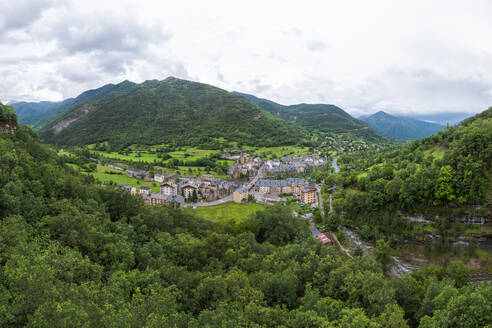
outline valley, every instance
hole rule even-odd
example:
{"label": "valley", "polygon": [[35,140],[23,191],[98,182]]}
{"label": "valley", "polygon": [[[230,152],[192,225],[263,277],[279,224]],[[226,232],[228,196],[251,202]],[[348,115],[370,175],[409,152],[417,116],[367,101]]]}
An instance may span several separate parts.
{"label": "valley", "polygon": [[[178,284],[190,282],[190,274],[200,275],[199,286],[183,287],[182,297],[202,302],[184,306],[185,312],[169,320],[184,327],[196,319],[185,313],[215,308],[217,302],[199,294],[202,288],[217,290],[217,282],[208,280],[211,271],[222,282],[222,274],[240,274],[267,304],[263,310],[281,303],[297,311],[306,311],[312,319],[326,320],[326,312],[311,312],[306,296],[345,304],[349,310],[367,303],[361,314],[365,321],[384,322],[384,311],[389,311],[400,321],[415,327],[422,316],[407,304],[409,293],[424,303],[424,296],[415,294],[417,290],[449,285],[457,291],[471,290],[475,293],[489,293],[485,282],[492,278],[492,248],[490,154],[491,109],[441,133],[408,144],[359,134],[363,130],[372,133],[369,127],[362,126],[341,132],[312,130],[305,125],[291,126],[301,136],[296,142],[254,141],[249,137],[240,141],[227,135],[183,134],[181,138],[133,139],[123,142],[121,128],[115,128],[108,140],[85,139],[41,145],[34,131],[17,123],[15,113],[6,106],[2,113],[2,169],[10,172],[0,194],[3,232],[14,230],[19,219],[23,225],[40,227],[49,236],[49,249],[56,248],[59,240],[68,252],[74,246],[87,256],[88,263],[108,272],[116,279],[115,267],[126,277],[133,274],[149,279],[141,269],[150,270]],[[20,179],[28,202],[19,202],[21,194],[11,179]],[[350,301],[356,294],[356,285],[364,285],[369,292],[359,296],[361,301]],[[340,311],[333,314],[334,322],[341,323],[350,319]],[[391,293],[378,300],[365,299],[385,289]],[[45,142],[57,139],[44,128],[41,136]],[[63,131],[88,118],[88,114],[64,126]],[[104,286],[104,279],[94,273],[90,279]],[[350,288],[349,294],[339,294],[337,287]],[[14,245],[11,252],[18,252],[19,243]],[[10,264],[17,257],[7,254]],[[155,287],[167,284],[159,279]],[[30,320],[19,315],[19,322]],[[34,250],[28,257],[38,258]],[[41,247],[32,241],[32,249]],[[305,304],[296,309],[296,301]],[[230,288],[238,282],[232,278]],[[283,286],[273,293],[272,287]],[[167,269],[179,271],[176,276]],[[302,286],[299,294],[293,289]],[[378,310],[376,304],[386,304]],[[22,299],[14,298],[21,305]]]}
{"label": "valley", "polygon": [[[280,179],[293,178],[312,179],[312,187],[320,190],[316,197],[321,204],[318,227],[338,240],[348,240],[351,251],[356,251],[359,241],[349,237],[359,235],[366,242],[374,243],[382,238],[390,242],[395,256],[406,259],[411,267],[420,267],[424,264],[444,264],[454,260],[466,261],[475,272],[490,272],[492,268],[489,252],[491,231],[489,224],[490,211],[485,207],[470,212],[470,207],[462,204],[469,202],[468,195],[454,195],[422,204],[413,199],[425,190],[423,198],[437,195],[432,186],[421,186],[418,192],[414,182],[403,184],[399,179],[415,173],[417,179],[423,179],[423,169],[447,160],[452,145],[442,140],[442,134],[428,138],[410,144],[389,141],[383,137],[378,137],[362,122],[354,120],[340,108],[330,105],[299,105],[285,106],[249,95],[234,93],[239,99],[244,97],[275,116],[297,125],[302,137],[294,144],[264,146],[242,143],[222,134],[211,138],[202,136],[162,143],[121,143],[112,139],[85,145],[83,140],[74,145],[55,145],[67,164],[77,171],[94,178],[96,182],[125,189],[137,195],[148,189],[150,194],[162,195],[161,185],[167,181],[175,186],[174,195],[184,195],[181,189],[185,182],[197,191],[193,201],[187,202],[185,197],[180,205],[184,207],[205,208],[197,212],[216,219],[221,215],[229,215],[228,207],[233,206],[233,191],[246,185],[251,197],[261,203],[287,203],[295,211],[300,209],[293,200],[300,201],[299,191],[292,197],[281,197],[281,187],[275,192],[265,192],[269,187],[255,186],[258,180]],[[170,86],[182,88],[184,84],[201,91],[189,93],[187,97],[197,97],[204,92],[217,92],[216,97],[226,97],[223,93],[206,85],[194,84],[172,78],[161,82],[151,81],[138,85],[127,82],[108,86],[83,94],[75,107],[85,108],[89,104],[105,107],[105,98],[128,97],[136,90],[146,91],[148,87],[163,88],[161,92],[167,93]],[[279,171],[269,178],[262,171],[266,160],[282,167],[282,158],[310,156],[314,154],[335,161],[334,169],[324,164],[313,170],[299,172]],[[347,123],[336,123],[337,129],[331,131],[328,125],[318,130],[307,118],[317,116],[334,115]],[[243,152],[257,161],[243,167],[239,160]],[[292,121],[293,113],[305,113],[307,119]],[[405,149],[416,149],[420,150],[409,155],[398,155]],[[453,199],[460,200],[447,209],[445,203]],[[384,113],[378,113],[387,120],[397,121]],[[252,212],[239,210],[243,219]],[[360,130],[367,130],[372,136],[360,134]],[[155,204],[164,204],[167,200],[155,200]],[[89,103],[85,102],[94,95],[98,96]],[[471,186],[478,186],[477,182],[469,182]],[[70,118],[70,113],[66,112],[63,117]],[[382,209],[383,204],[389,204],[386,210]],[[214,205],[225,210],[216,210]],[[393,226],[398,227],[396,235]]]}

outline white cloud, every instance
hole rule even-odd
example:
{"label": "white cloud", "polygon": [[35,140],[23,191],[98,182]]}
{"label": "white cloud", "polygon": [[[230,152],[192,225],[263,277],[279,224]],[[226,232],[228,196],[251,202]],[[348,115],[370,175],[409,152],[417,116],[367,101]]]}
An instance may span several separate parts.
{"label": "white cloud", "polygon": [[138,82],[148,79],[162,79],[170,75],[210,83],[229,90],[248,92],[286,104],[302,102],[337,104],[355,115],[383,109],[393,113],[479,112],[492,104],[492,25],[489,15],[492,10],[491,1],[422,1],[309,1],[304,3],[285,1],[250,1],[246,2],[202,1],[113,1],[46,1],[14,2],[0,5],[0,75],[0,98],[22,100],[55,100],[75,96],[84,90],[127,79]]}

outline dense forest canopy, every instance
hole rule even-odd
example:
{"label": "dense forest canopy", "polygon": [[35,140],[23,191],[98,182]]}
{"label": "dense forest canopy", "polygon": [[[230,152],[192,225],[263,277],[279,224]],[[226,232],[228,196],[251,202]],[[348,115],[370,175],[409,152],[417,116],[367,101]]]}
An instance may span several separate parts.
{"label": "dense forest canopy", "polygon": [[82,145],[100,142],[108,142],[112,145],[124,146],[137,143],[148,144],[174,143],[184,145],[200,145],[211,143],[220,138],[246,145],[265,146],[287,145],[302,142],[304,132],[300,128],[272,116],[242,97],[230,93],[224,90],[205,84],[172,78],[161,81],[154,80],[136,84],[127,81],[115,86],[108,86],[105,93],[97,93],[95,97],[89,94],[83,100],[77,99],[77,104],[52,123],[43,129],[41,135],[47,143],[66,145]]}
{"label": "dense forest canopy", "polygon": [[[52,151],[43,146],[29,128],[22,126],[13,134],[0,136],[0,327],[321,327],[485,327],[492,324],[492,288],[490,284],[470,285],[466,269],[459,263],[453,263],[447,267],[434,267],[399,278],[386,279],[383,272],[384,263],[367,256],[357,256],[347,261],[330,248],[314,240],[304,219],[294,217],[287,206],[273,206],[240,223],[219,225],[203,220],[178,209],[146,206],[140,198],[109,187],[104,188],[93,183],[92,179],[73,171]],[[383,258],[386,247],[383,242],[378,259]]]}

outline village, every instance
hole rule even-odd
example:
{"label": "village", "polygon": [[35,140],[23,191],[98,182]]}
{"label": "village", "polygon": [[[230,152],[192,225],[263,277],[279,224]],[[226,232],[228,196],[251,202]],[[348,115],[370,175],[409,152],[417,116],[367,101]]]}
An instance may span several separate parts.
{"label": "village", "polygon": [[[152,206],[167,205],[177,208],[187,208],[194,209],[202,207],[215,207],[225,204],[262,204],[266,205],[283,204],[298,204],[296,208],[299,213],[294,210],[295,215],[301,215],[311,222],[311,230],[315,238],[326,244],[334,243],[326,234],[318,231],[313,221],[313,213],[319,209],[322,210],[323,206],[320,186],[312,180],[299,175],[308,176],[307,172],[316,170],[329,163],[327,159],[318,153],[306,155],[286,156],[279,158],[262,159],[254,152],[246,150],[234,150],[222,153],[222,157],[232,162],[227,171],[227,179],[217,177],[212,174],[203,174],[193,177],[180,174],[168,174],[154,173],[152,177],[149,171],[137,171],[106,163],[106,167],[123,172],[129,177],[158,184],[158,191],[148,186],[117,185],[117,187],[124,190],[137,197],[142,197],[147,204]],[[102,164],[96,159],[92,159],[95,163]]]}
{"label": "village", "polygon": [[172,204],[176,207],[184,207],[211,206],[229,202],[242,203],[252,200],[265,204],[286,203],[286,197],[296,197],[300,203],[316,208],[317,203],[315,182],[308,179],[293,177],[297,174],[305,172],[309,168],[319,168],[327,163],[327,158],[320,158],[319,154],[288,157],[264,160],[245,150],[241,150],[239,155],[223,154],[224,158],[237,160],[229,168],[227,174],[230,180],[218,178],[211,174],[203,174],[197,177],[188,177],[176,174],[165,175],[156,173],[151,179],[147,171],[134,171],[109,164],[105,166],[118,170],[125,171],[128,176],[154,182],[159,183],[159,192],[152,192],[150,187],[140,186],[138,191],[136,186],[123,185],[118,187],[143,198],[150,205],[161,205]]}

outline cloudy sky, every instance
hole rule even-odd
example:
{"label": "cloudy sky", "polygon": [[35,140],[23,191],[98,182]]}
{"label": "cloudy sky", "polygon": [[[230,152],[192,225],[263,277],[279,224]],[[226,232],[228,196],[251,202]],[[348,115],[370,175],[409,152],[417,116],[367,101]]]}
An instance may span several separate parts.
{"label": "cloudy sky", "polygon": [[383,110],[397,114],[424,114],[446,112],[478,112],[492,106],[492,0],[397,1],[309,1],[210,1],[121,1],[0,0],[0,98],[3,102],[14,100],[21,101],[58,100],[76,96],[85,90],[128,79],[136,82],[173,76],[208,83],[227,89],[250,93],[285,104],[305,102],[335,104],[355,115]]}

